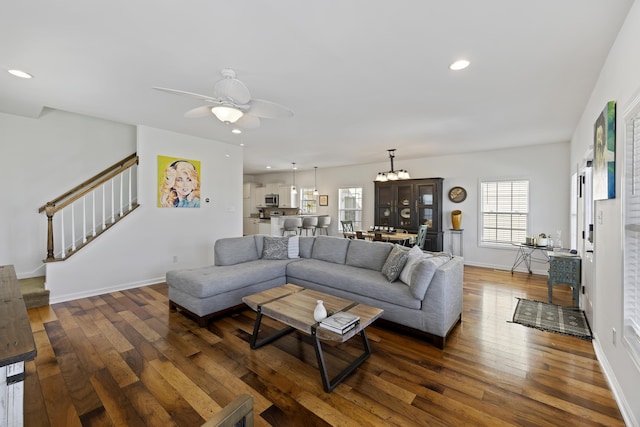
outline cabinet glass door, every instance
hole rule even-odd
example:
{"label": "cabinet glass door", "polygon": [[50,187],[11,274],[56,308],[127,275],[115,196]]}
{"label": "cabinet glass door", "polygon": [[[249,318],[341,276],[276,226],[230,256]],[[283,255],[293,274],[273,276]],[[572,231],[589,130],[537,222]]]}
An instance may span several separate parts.
{"label": "cabinet glass door", "polygon": [[434,184],[417,184],[417,198],[415,203],[418,219],[418,225],[428,225],[429,231],[439,229],[438,218],[434,214],[436,205],[434,203],[438,200],[437,189]]}
{"label": "cabinet glass door", "polygon": [[394,202],[393,187],[389,184],[378,184],[377,186],[376,209],[377,225],[393,225],[394,217],[393,208]]}
{"label": "cabinet glass door", "polygon": [[413,211],[411,205],[413,197],[413,184],[408,183],[406,184],[397,183],[397,192],[395,202],[395,211],[397,220],[395,226],[398,228],[407,229],[411,229],[415,228],[416,217]]}

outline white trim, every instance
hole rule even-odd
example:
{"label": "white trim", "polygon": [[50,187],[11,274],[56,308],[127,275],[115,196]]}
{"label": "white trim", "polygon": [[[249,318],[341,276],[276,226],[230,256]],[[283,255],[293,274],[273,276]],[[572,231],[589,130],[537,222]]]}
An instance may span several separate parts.
{"label": "white trim", "polygon": [[149,279],[141,281],[129,283],[125,283],[117,285],[100,288],[96,288],[86,291],[66,294],[51,296],[50,300],[50,304],[54,304],[78,299],[102,295],[124,290],[132,289],[155,284],[164,283],[166,278],[163,276]]}
{"label": "white trim", "polygon": [[599,343],[598,335],[594,332],[594,338],[592,342],[596,357],[599,363],[605,377],[617,403],[623,419],[626,425],[631,426],[636,426],[640,425],[639,420],[635,420],[633,410],[630,404],[626,399],[623,391],[607,358],[605,353]]}

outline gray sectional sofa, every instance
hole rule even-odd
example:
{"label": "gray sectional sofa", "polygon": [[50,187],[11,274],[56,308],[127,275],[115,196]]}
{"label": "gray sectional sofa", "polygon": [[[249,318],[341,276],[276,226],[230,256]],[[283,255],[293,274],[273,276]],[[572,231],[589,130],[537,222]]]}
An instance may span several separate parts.
{"label": "gray sectional sofa", "polygon": [[384,309],[383,319],[400,329],[407,329],[430,338],[438,347],[444,348],[446,337],[461,319],[463,292],[463,262],[461,258],[439,253],[429,254],[416,249],[402,248],[390,243],[322,236],[289,239],[260,235],[219,239],[214,244],[215,265],[198,268],[168,271],[165,278],[168,285],[170,309],[180,310],[196,318],[200,326],[205,326],[212,317],[243,307],[242,297],[287,283],[291,283]]}

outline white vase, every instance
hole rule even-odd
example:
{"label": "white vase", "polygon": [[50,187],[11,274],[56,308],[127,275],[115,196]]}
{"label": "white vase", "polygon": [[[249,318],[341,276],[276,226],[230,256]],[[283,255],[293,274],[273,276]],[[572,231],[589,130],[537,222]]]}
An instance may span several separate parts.
{"label": "white vase", "polygon": [[317,304],[314,310],[314,319],[317,323],[321,321],[327,317],[327,312],[323,304],[323,300],[317,300]]}

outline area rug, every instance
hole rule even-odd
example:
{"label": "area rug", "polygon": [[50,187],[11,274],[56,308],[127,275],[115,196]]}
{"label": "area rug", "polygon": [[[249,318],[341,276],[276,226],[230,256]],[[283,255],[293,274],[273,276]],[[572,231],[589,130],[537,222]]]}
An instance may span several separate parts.
{"label": "area rug", "polygon": [[585,340],[592,341],[592,333],[584,312],[577,308],[561,306],[527,299],[518,298],[518,302],[513,317],[513,323],[517,323],[529,327],[575,337]]}

